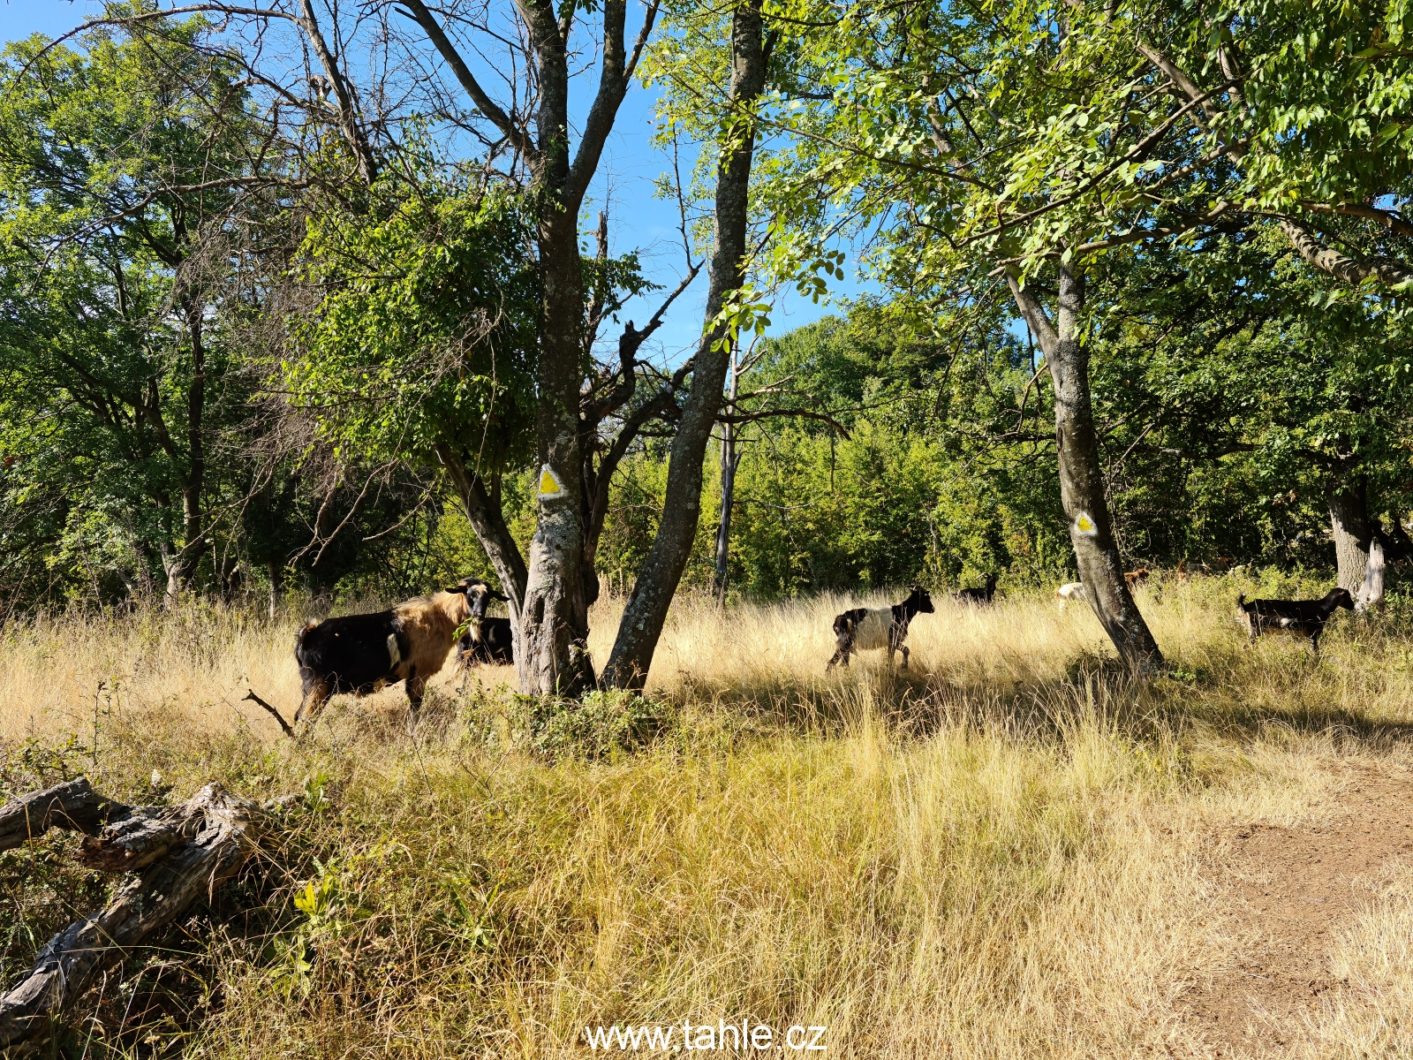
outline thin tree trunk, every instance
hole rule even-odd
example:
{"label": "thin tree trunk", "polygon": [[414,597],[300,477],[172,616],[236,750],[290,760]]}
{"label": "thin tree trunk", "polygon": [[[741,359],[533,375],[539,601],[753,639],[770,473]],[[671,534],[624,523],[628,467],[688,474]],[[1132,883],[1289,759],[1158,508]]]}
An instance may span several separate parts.
{"label": "thin tree trunk", "polygon": [[187,395],[186,433],[187,437],[187,473],[182,489],[184,536],[185,540],[182,557],[184,583],[189,586],[194,579],[201,555],[207,550],[203,503],[206,468],[204,432],[206,365],[204,338],[203,305],[193,302],[187,306],[188,327],[192,356],[192,375]]}
{"label": "thin tree trunk", "polygon": [[1014,297],[1046,355],[1055,394],[1056,437],[1062,502],[1087,599],[1122,660],[1134,670],[1151,671],[1163,665],[1162,655],[1124,580],[1122,560],[1115,540],[1104,487],[1097,436],[1094,428],[1088,364],[1089,354],[1078,339],[1085,294],[1083,276],[1061,266],[1058,319],[1052,326],[1035,296],[1022,288],[1014,277],[1008,277]]}
{"label": "thin tree trunk", "polygon": [[509,608],[513,626],[517,624],[525,596],[527,571],[524,559],[505,521],[498,489],[488,489],[482,476],[467,468],[463,460],[449,445],[439,444],[436,451],[456,489],[459,498],[478,539],[501,583],[501,590],[509,599]]}
{"label": "thin tree trunk", "polygon": [[736,336],[718,319],[730,295],[741,287],[745,275],[749,213],[749,182],[755,142],[754,111],[765,82],[765,49],[762,34],[761,0],[744,0],[734,11],[732,25],[732,61],[728,129],[718,166],[715,208],[716,238],[710,270],[706,314],[709,325],[694,358],[691,388],[671,449],[666,496],[655,540],[628,600],[603,682],[610,687],[640,688],[644,685],[669,608],[694,543],[699,521],[705,450],[720,409],[727,370]]}
{"label": "thin tree trunk", "polygon": [[[736,442],[736,424],[728,422],[723,424],[723,435],[720,462],[720,477],[721,497],[715,547],[714,590],[719,606],[724,606],[729,579],[729,558],[731,526],[734,507],[734,484],[740,457]],[[733,349],[731,372],[727,401],[728,410],[734,411],[739,391],[740,358],[738,349]]]}
{"label": "thin tree trunk", "polygon": [[1369,548],[1373,535],[1367,507],[1367,486],[1357,470],[1342,467],[1336,471],[1328,501],[1328,505],[1336,556],[1338,584],[1356,594],[1363,585],[1369,558]]}
{"label": "thin tree trunk", "polygon": [[163,420],[156,380],[149,381],[149,390],[145,412],[157,433],[159,443],[174,467],[179,480],[182,514],[182,547],[164,551],[163,564],[167,580],[166,603],[173,606],[193,582],[201,554],[207,550],[202,504],[206,465],[204,447],[205,373],[202,308],[199,304],[186,303],[185,310],[193,361],[191,381],[187,391],[185,426],[186,451],[183,455]]}
{"label": "thin tree trunk", "polygon": [[269,618],[273,620],[276,616],[279,602],[283,593],[284,581],[284,564],[279,558],[271,558],[266,561],[269,580],[268,611]]}
{"label": "thin tree trunk", "polygon": [[721,496],[715,548],[714,591],[719,604],[724,606],[729,580],[730,537],[734,503],[734,490],[735,478],[741,455],[736,447],[734,424],[726,424],[722,447],[721,464]]}

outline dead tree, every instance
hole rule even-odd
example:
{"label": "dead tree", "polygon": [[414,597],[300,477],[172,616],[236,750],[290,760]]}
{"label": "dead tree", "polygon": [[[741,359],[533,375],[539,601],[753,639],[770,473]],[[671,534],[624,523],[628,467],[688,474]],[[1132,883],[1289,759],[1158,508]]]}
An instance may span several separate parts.
{"label": "dead tree", "polygon": [[276,802],[259,805],[226,792],[218,784],[208,784],[180,807],[130,806],[103,798],[82,777],[0,806],[0,850],[14,848],[55,828],[78,832],[84,836],[77,860],[90,868],[127,874],[104,909],[63,929],[45,945],[24,978],[0,998],[0,1049],[12,1046],[36,1036],[56,1018],[73,1009],[81,997],[134,948],[175,923],[237,873],[269,833]]}

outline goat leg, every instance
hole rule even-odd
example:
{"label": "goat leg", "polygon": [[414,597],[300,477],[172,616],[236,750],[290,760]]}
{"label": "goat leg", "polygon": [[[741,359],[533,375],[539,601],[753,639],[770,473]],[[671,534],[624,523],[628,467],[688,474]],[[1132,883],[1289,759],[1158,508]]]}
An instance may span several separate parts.
{"label": "goat leg", "polygon": [[294,715],[294,725],[299,726],[303,721],[312,726],[314,720],[330,696],[331,692],[327,684],[321,681],[315,681],[306,688],[299,707]]}
{"label": "goat leg", "polygon": [[410,666],[406,680],[406,689],[409,701],[408,728],[409,735],[415,734],[418,712],[422,703],[426,680],[418,675],[415,666]]}

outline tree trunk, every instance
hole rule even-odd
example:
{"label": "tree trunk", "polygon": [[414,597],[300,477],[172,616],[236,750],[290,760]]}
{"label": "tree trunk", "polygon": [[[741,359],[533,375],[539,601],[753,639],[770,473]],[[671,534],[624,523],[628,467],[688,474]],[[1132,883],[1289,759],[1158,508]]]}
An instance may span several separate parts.
{"label": "tree trunk", "polygon": [[1364,583],[1372,535],[1371,521],[1368,516],[1366,483],[1356,471],[1343,467],[1336,471],[1329,497],[1328,504],[1336,556],[1338,584],[1356,594]]}
{"label": "tree trunk", "polygon": [[439,443],[436,450],[453,483],[478,540],[496,572],[503,593],[509,597],[509,608],[513,626],[518,623],[525,595],[527,576],[525,561],[505,521],[498,486],[489,489],[484,480],[478,473],[467,468],[464,462],[451,446]]}
{"label": "tree trunk", "polygon": [[1121,557],[1113,535],[1094,426],[1088,366],[1089,353],[1079,341],[1079,317],[1084,305],[1084,277],[1061,266],[1057,327],[1051,325],[1034,295],[1020,288],[1017,279],[1009,278],[1012,292],[1046,355],[1055,394],[1056,438],[1062,502],[1087,599],[1122,660],[1135,671],[1153,671],[1162,666],[1163,657],[1125,582]]}
{"label": "tree trunk", "polygon": [[515,660],[521,693],[577,698],[597,683],[587,649],[588,622],[583,579],[582,450],[578,427],[579,397],[583,377],[581,331],[584,305],[577,222],[577,203],[564,202],[567,180],[567,82],[561,44],[559,63],[541,63],[554,74],[542,83],[540,140],[546,151],[540,194],[544,195],[538,238],[543,289],[541,312],[541,344],[537,370],[539,459],[558,483],[557,497],[538,490],[538,520],[530,546],[524,601],[515,627]]}
{"label": "tree trunk", "polygon": [[744,0],[734,11],[732,25],[732,67],[727,128],[719,159],[715,205],[716,237],[710,271],[706,313],[708,327],[695,354],[691,388],[671,448],[668,481],[662,516],[652,547],[630,595],[604,677],[605,685],[638,689],[644,685],[669,608],[694,543],[699,521],[705,449],[720,409],[727,370],[737,337],[719,318],[730,295],[741,287],[745,275],[749,213],[749,182],[755,142],[754,107],[765,85],[765,51],[762,36],[761,0]]}
{"label": "tree trunk", "polygon": [[[735,424],[724,424],[721,460],[721,496],[715,548],[714,591],[720,605],[724,606],[729,578],[729,553],[731,526],[734,506],[734,483],[741,456],[736,446]],[[731,396],[734,400],[736,389],[736,380],[733,373]]]}
{"label": "tree trunk", "polygon": [[188,327],[192,356],[192,375],[187,395],[186,437],[187,445],[187,472],[182,488],[184,546],[182,552],[183,580],[188,587],[194,579],[201,556],[207,549],[203,502],[206,468],[204,429],[206,370],[204,338],[203,304],[192,302],[187,307]]}
{"label": "tree trunk", "polygon": [[1386,563],[1382,542],[1376,537],[1370,545],[1365,577],[1359,588],[1355,594],[1355,612],[1360,614],[1379,609],[1383,605]]}
{"label": "tree trunk", "polygon": [[269,580],[268,609],[269,618],[273,621],[277,615],[278,605],[283,592],[284,582],[284,564],[277,558],[271,558],[266,561]]}
{"label": "tree trunk", "polygon": [[186,450],[183,454],[163,421],[156,381],[149,381],[148,414],[164,451],[175,467],[179,482],[182,512],[182,546],[163,553],[163,565],[167,580],[166,603],[173,606],[193,582],[202,552],[206,550],[202,502],[206,464],[204,451],[205,357],[201,305],[187,302],[185,310],[193,361],[191,381],[187,391],[185,434]]}

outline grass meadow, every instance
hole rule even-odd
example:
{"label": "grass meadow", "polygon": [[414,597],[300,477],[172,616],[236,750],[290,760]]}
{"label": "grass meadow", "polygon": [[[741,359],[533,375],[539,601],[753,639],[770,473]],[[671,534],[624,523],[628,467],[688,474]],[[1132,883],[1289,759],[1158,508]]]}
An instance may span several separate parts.
{"label": "grass meadow", "polygon": [[[183,934],[133,961],[99,993],[67,1044],[85,1055],[527,1057],[587,1056],[586,1026],[731,1021],[825,1026],[826,1057],[1064,1057],[1212,1055],[1201,1028],[1183,1017],[1183,998],[1204,981],[1229,974],[1238,946],[1212,907],[1209,862],[1225,831],[1243,823],[1311,824],[1330,812],[1349,766],[1413,766],[1406,735],[1413,718],[1413,636],[1398,609],[1363,622],[1340,612],[1316,662],[1299,642],[1272,636],[1249,648],[1233,617],[1235,594],[1255,583],[1233,577],[1144,586],[1139,599],[1172,666],[1171,675],[1137,684],[1111,668],[1100,629],[1084,604],[1061,610],[1049,595],[1012,593],[988,609],[939,604],[911,628],[912,672],[889,673],[879,653],[861,653],[851,669],[825,673],[840,596],[727,609],[686,597],[674,609],[642,704],[603,696],[567,719],[546,718],[505,692],[506,669],[438,675],[415,739],[406,736],[402,690],[334,700],[305,739],[293,742],[243,696],[250,687],[291,715],[299,694],[291,644],[304,612],[269,617],[194,604],[173,613],[55,614],[0,629],[0,799],[82,772],[116,798],[181,800],[212,779],[254,799],[298,793],[288,837]],[[1345,980],[1302,1047],[1312,1056],[1392,1055],[1413,1049],[1407,875],[1382,881],[1377,899],[1341,932],[1336,960]],[[62,837],[0,856],[0,970],[12,981],[53,931],[102,901],[104,882],[69,865]],[[605,658],[619,605],[605,600],[594,613],[594,654]]]}

